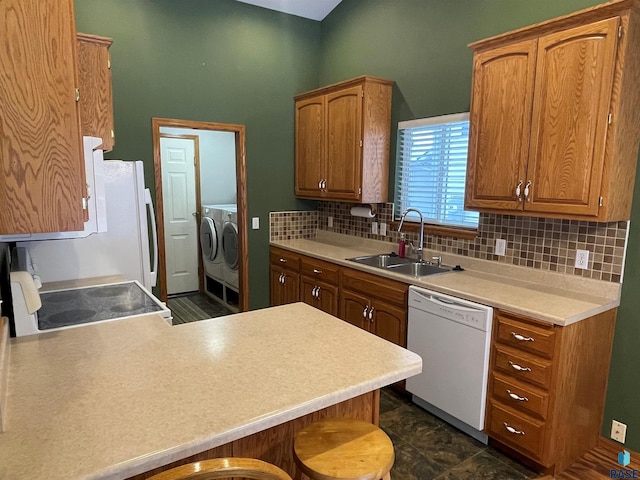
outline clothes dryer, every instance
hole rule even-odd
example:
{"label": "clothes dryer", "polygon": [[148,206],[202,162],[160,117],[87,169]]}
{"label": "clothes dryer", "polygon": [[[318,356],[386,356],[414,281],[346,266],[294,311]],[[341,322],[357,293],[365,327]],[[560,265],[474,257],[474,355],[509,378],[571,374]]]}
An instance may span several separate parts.
{"label": "clothes dryer", "polygon": [[223,214],[222,244],[223,266],[223,276],[226,284],[237,292],[239,289],[239,276],[238,272],[239,266],[239,242],[237,220],[237,207],[235,206],[226,210]]}
{"label": "clothes dryer", "polygon": [[223,269],[223,258],[221,245],[223,224],[222,221],[222,211],[214,205],[202,205],[201,211],[202,217],[200,231],[200,242],[203,260],[203,264],[206,275],[220,282],[224,282]]}

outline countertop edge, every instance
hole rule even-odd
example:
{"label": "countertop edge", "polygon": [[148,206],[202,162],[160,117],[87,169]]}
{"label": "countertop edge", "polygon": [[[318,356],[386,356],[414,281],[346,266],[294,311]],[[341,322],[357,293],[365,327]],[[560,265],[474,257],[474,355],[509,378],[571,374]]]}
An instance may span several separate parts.
{"label": "countertop edge", "polygon": [[123,473],[127,477],[143,473],[213,448],[223,445],[295,419],[319,410],[373,391],[418,374],[422,371],[422,360],[411,368],[406,368],[378,378],[370,382],[364,382],[356,385],[345,391],[327,395],[287,410],[265,417],[260,418],[232,430],[147,456],[116,465],[112,468],[97,473],[95,478],[116,480],[123,478]]}

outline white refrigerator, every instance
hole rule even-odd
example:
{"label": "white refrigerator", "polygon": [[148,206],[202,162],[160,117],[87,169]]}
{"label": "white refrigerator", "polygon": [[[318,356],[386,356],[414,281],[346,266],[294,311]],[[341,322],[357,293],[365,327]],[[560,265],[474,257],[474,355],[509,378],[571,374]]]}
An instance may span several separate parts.
{"label": "white refrigerator", "polygon": [[[17,246],[24,246],[29,250],[34,274],[40,277],[41,282],[48,282],[114,275],[120,275],[129,280],[138,280],[147,290],[156,285],[158,256],[155,217],[149,189],[145,188],[142,161],[103,160],[104,197],[106,204],[106,231],[94,233],[84,238],[71,238],[18,242]],[[153,262],[150,257],[150,249],[153,249]],[[149,242],[149,231],[152,235],[152,242]]]}

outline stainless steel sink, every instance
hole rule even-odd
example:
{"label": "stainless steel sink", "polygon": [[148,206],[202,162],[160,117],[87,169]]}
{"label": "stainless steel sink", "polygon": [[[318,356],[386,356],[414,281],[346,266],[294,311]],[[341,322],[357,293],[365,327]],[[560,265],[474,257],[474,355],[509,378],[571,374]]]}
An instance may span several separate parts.
{"label": "stainless steel sink", "polygon": [[381,268],[388,268],[393,266],[411,263],[414,260],[407,258],[402,258],[397,256],[393,256],[388,254],[380,254],[376,255],[364,256],[346,259],[348,260],[363,264],[370,266]]}
{"label": "stainless steel sink", "polygon": [[415,262],[399,265],[393,265],[386,268],[390,271],[401,274],[409,275],[413,277],[421,277],[450,271],[452,269],[448,267],[439,266],[427,263],[420,263]]}
{"label": "stainless steel sink", "polygon": [[387,270],[396,273],[416,277],[426,276],[451,271],[450,267],[439,266],[424,262],[420,263],[410,258],[402,258],[395,255],[385,254],[374,255],[349,258],[347,260],[362,264]]}

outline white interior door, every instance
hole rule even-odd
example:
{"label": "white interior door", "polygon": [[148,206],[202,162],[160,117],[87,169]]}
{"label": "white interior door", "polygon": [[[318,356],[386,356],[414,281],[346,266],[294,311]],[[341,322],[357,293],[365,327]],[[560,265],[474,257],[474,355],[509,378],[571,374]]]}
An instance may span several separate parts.
{"label": "white interior door", "polygon": [[163,195],[167,294],[172,294],[197,291],[199,287],[198,278],[198,237],[197,233],[195,165],[195,142],[190,139],[160,137]]}

